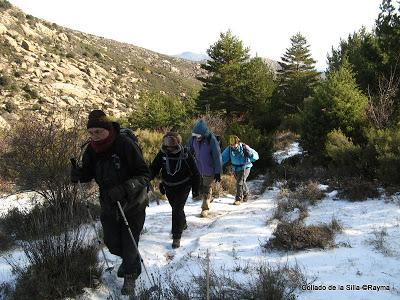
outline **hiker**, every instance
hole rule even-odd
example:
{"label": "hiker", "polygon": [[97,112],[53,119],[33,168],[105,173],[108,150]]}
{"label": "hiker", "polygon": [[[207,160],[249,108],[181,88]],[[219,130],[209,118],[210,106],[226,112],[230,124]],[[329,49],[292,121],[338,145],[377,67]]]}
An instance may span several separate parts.
{"label": "hiker", "polygon": [[192,130],[192,137],[189,139],[188,143],[190,151],[195,156],[196,162],[200,175],[200,184],[199,195],[202,200],[202,206],[201,217],[207,217],[209,212],[210,203],[212,202],[212,190],[211,186],[213,181],[217,182],[221,182],[222,166],[221,153],[219,143],[214,134],[210,132],[206,123],[203,119],[199,119],[195,124]]}
{"label": "hiker", "polygon": [[160,192],[166,195],[169,202],[172,208],[172,233],[173,239],[172,248],[176,248],[180,247],[180,242],[183,230],[187,228],[186,218],[184,208],[186,202],[191,189],[192,189],[192,195],[197,196],[199,191],[200,177],[194,158],[187,148],[182,146],[182,138],[177,132],[168,132],[163,136],[161,149],[156,156],[150,166],[152,175],[151,180],[161,172]]}
{"label": "hiker", "polygon": [[120,132],[120,125],[116,122],[112,122],[102,110],[93,110],[89,115],[87,126],[87,131],[90,137],[90,142],[84,152],[82,159],[82,166],[72,165],[71,172],[71,181],[75,183],[79,182],[88,182],[94,179],[99,186],[100,196],[101,214],[100,218],[103,229],[105,243],[111,253],[123,259],[116,276],[125,278],[121,292],[124,296],[134,293],[135,281],[141,273],[141,264],[140,257],[135,248],[117,204],[117,200],[122,206],[137,245],[145,220],[145,210],[148,203],[147,188],[151,174],[149,169],[144,160],[139,147],[133,140]]}
{"label": "hiker", "polygon": [[241,202],[247,202],[249,195],[249,190],[246,181],[250,173],[251,167],[254,165],[251,163],[259,159],[258,153],[247,145],[241,142],[239,138],[235,135],[229,135],[229,145],[224,150],[222,154],[222,161],[224,165],[230,162],[233,168],[236,181],[236,194],[235,198],[234,205],[240,205]]}

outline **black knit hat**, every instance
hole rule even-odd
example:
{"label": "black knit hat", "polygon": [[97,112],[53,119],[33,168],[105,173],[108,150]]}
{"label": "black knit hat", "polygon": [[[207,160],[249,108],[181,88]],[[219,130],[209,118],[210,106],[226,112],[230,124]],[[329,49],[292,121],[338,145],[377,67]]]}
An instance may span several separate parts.
{"label": "black knit hat", "polygon": [[112,128],[112,123],[107,117],[105,113],[101,110],[94,110],[90,112],[88,119],[87,125],[87,129],[92,128],[103,128],[109,130]]}

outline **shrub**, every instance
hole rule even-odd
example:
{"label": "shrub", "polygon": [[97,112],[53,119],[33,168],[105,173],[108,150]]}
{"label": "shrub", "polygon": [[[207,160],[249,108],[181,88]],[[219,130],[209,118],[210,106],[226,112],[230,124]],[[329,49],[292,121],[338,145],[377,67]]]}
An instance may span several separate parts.
{"label": "shrub", "polygon": [[0,170],[2,177],[15,181],[18,186],[24,189],[29,189],[35,191],[44,197],[45,201],[69,203],[77,200],[76,188],[70,182],[69,169],[70,171],[70,158],[77,156],[82,133],[77,123],[73,128],[67,129],[64,125],[63,120],[50,117],[46,120],[40,120],[32,115],[26,115],[16,124],[12,128],[6,137],[6,148],[1,150],[0,157],[1,157]]}
{"label": "shrub", "polygon": [[28,99],[35,99],[39,98],[39,93],[34,89],[30,86],[28,85],[26,85],[21,89],[26,92],[25,97]]}
{"label": "shrub", "polygon": [[[98,219],[100,214],[100,210],[99,206],[91,202],[85,203],[79,201],[70,203],[54,204],[50,203],[38,204],[31,210],[19,210],[16,208],[11,210],[4,216],[0,220],[0,224],[5,234],[15,240],[30,240],[41,239],[47,234],[51,234],[55,235],[60,233],[64,228],[74,228],[79,227],[80,224],[89,222],[90,220],[86,205],[88,205],[94,219]],[[41,230],[41,226],[46,226],[46,230]],[[42,220],[39,224],[38,220]]]}
{"label": "shrub", "polygon": [[354,177],[348,178],[339,182],[339,196],[342,198],[347,199],[351,201],[361,201],[366,200],[369,198],[374,198],[379,197],[379,194],[377,182],[367,180],[361,177]]}
{"label": "shrub", "polygon": [[155,131],[145,130],[141,130],[139,129],[134,132],[138,136],[139,144],[143,152],[143,155],[147,163],[151,163],[161,148],[163,133]]}
{"label": "shrub", "polygon": [[[239,281],[235,278],[236,270],[232,271],[223,268],[217,273],[211,264],[207,268],[207,264],[204,260],[201,265],[200,273],[193,275],[190,282],[184,282],[171,271],[168,271],[161,280],[161,275],[156,283],[157,287],[157,292],[152,294],[146,286],[141,282],[138,288],[138,299],[186,300],[193,299],[208,299],[225,300],[248,299],[270,299],[279,300],[296,299],[295,291],[300,289],[301,286],[307,283],[306,277],[298,265],[290,266],[286,264],[273,266],[265,263],[262,263],[254,267],[249,265],[245,269],[251,269],[251,276]],[[207,281],[209,284],[209,289],[207,289]]]}
{"label": "shrub", "polygon": [[14,293],[12,295],[14,299],[63,299],[66,297],[74,297],[82,292],[85,287],[95,287],[100,278],[102,271],[98,265],[98,250],[94,242],[88,243],[85,235],[80,231],[68,231],[58,236],[46,236],[43,240],[28,242],[23,244],[24,251],[30,263],[26,269],[14,265],[13,271],[16,273],[17,281]]}
{"label": "shrub", "polygon": [[222,175],[220,184],[224,192],[229,193],[227,194],[235,195],[236,193],[236,180],[233,174],[228,174],[230,175]]}
{"label": "shrub", "polygon": [[354,143],[359,143],[363,138],[362,129],[365,119],[365,111],[368,101],[367,97],[360,91],[354,78],[354,76],[348,63],[344,63],[338,70],[329,74],[326,80],[320,83],[315,89],[313,97],[306,99],[304,111],[303,115],[301,143],[304,149],[310,153],[319,154],[323,153],[326,142],[326,137],[328,133],[334,129],[339,129],[347,136],[353,138]]}
{"label": "shrub", "polygon": [[[385,183],[390,184],[400,184],[400,179],[398,175],[398,171],[400,167],[400,132],[398,128],[394,127],[389,129],[377,130],[372,129],[368,131],[368,147],[376,156],[371,155],[372,159],[368,159],[368,163],[376,168],[377,177]],[[372,160],[376,158],[376,162]]]}
{"label": "shrub", "polygon": [[12,101],[10,100],[5,103],[5,110],[10,113],[12,113],[16,111],[17,109],[18,111],[18,106]]}
{"label": "shrub", "polygon": [[315,248],[320,248],[324,249],[333,246],[334,243],[335,231],[332,227],[332,224],[327,225],[327,224],[304,226],[301,222],[283,222],[279,223],[273,234],[274,236],[268,240],[265,246],[267,249],[290,250],[301,250]]}
{"label": "shrub", "polygon": [[142,95],[134,113],[128,118],[130,126],[135,129],[139,128],[144,129],[154,129],[178,128],[186,123],[187,115],[189,107],[186,102],[181,99],[166,95],[163,95],[159,93],[146,93]]}
{"label": "shrub", "polygon": [[361,166],[362,150],[361,146],[356,145],[352,142],[351,138],[346,137],[340,130],[334,130],[327,134],[327,139],[325,147],[326,154],[332,159],[332,163],[335,168],[342,174],[351,175],[359,174],[362,170]]}

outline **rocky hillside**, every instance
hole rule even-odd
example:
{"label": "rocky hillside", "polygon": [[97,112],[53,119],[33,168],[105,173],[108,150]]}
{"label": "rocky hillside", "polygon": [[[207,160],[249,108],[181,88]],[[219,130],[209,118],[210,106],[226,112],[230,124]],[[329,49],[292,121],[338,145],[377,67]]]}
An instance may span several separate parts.
{"label": "rocky hillside", "polygon": [[36,111],[43,116],[53,112],[70,112],[72,116],[77,111],[83,112],[96,108],[102,108],[117,116],[124,116],[133,111],[142,92],[148,91],[184,97],[200,87],[200,82],[195,78],[203,72],[197,63],[156,53],[139,47],[68,29],[26,14],[6,1],[0,0],[0,126],[4,127],[12,121],[18,119],[24,110]]}

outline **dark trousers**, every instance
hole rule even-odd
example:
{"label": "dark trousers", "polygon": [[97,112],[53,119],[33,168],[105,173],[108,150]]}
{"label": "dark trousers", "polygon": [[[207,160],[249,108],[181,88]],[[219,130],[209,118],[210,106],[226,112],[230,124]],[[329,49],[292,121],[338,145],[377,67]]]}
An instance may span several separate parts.
{"label": "dark trousers", "polygon": [[187,186],[181,187],[166,187],[166,195],[169,202],[172,208],[172,229],[173,239],[180,239],[184,228],[186,224],[186,218],[184,208],[186,202],[191,188],[191,186]]}
{"label": "dark trousers", "polygon": [[[125,274],[132,274],[137,278],[141,273],[141,265],[140,258],[135,248],[132,240],[123,219],[119,212],[113,209],[113,212],[102,212],[100,219],[102,224],[104,237],[104,241],[110,252],[111,253],[122,258],[124,266]],[[145,208],[139,211],[135,211],[126,213],[126,217],[135,240],[138,246],[139,241],[139,237],[144,225],[145,217]]]}

